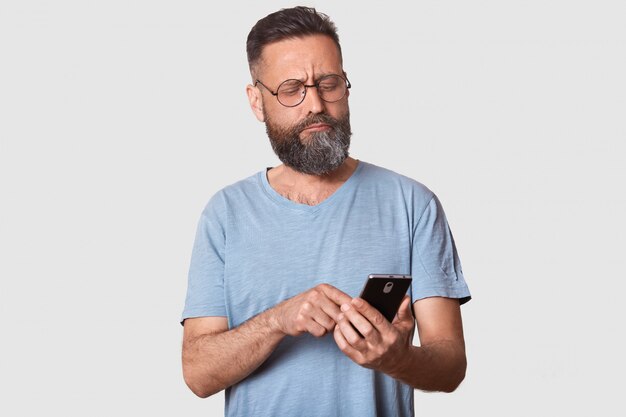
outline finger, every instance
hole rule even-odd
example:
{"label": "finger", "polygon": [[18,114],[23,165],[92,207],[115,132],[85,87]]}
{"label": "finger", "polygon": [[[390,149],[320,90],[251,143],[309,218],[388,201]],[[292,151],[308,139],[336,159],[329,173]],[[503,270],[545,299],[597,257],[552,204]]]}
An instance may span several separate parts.
{"label": "finger", "polygon": [[304,301],[300,307],[295,320],[297,329],[308,332],[316,336],[324,334],[319,330],[323,328],[323,332],[332,331],[335,322],[323,312],[318,306],[318,302],[312,301]]}
{"label": "finger", "polygon": [[310,320],[306,325],[306,331],[312,335],[316,337],[321,337],[325,336],[328,332],[326,328],[315,321],[314,320]]}
{"label": "finger", "polygon": [[345,339],[350,345],[358,350],[363,345],[364,339],[360,336],[347,318],[342,315],[340,319],[337,324],[340,331],[343,335]]}
{"label": "finger", "polygon": [[[338,308],[322,293],[313,294],[307,301],[304,301],[300,307],[299,316],[302,322],[305,323],[310,320],[317,323],[328,331],[332,331],[336,323],[334,318],[339,314]],[[326,305],[326,309],[332,308],[334,306],[338,313],[331,313],[330,317],[321,306]]]}
{"label": "finger", "polygon": [[353,299],[351,303],[354,308],[366,318],[374,327],[377,330],[381,333],[387,332],[390,328],[391,324],[387,320],[378,310],[361,298],[358,297]]}
{"label": "finger", "polygon": [[[334,287],[327,284],[322,284],[317,287],[320,291],[316,298],[317,304],[323,312],[327,314],[333,321],[333,326],[338,321],[337,317],[339,316],[340,312],[339,306],[342,304],[349,303],[351,299],[348,295],[339,290]],[[337,303],[343,299],[343,303]],[[332,331],[332,328],[328,329]]]}
{"label": "finger", "polygon": [[324,283],[317,286],[336,306],[340,306],[351,301],[352,297],[340,290],[333,286],[329,284]]}
{"label": "finger", "polygon": [[380,339],[380,334],[366,318],[359,312],[353,307],[349,304],[345,304],[340,308],[343,314],[352,324],[359,333],[364,338],[369,342],[376,344]]}
{"label": "finger", "polygon": [[327,313],[323,308],[329,309],[330,307],[319,308],[321,307],[316,308],[310,313],[313,320],[323,327],[329,332],[333,331],[336,324],[336,318],[339,314],[339,309],[335,307],[338,310],[335,312]]}
{"label": "finger", "polygon": [[407,320],[413,321],[413,318],[410,307],[410,298],[407,294],[407,296],[405,296],[400,306],[396,317],[393,322],[402,321],[409,321]]}
{"label": "finger", "polygon": [[334,326],[338,320],[338,317],[341,313],[339,305],[335,304],[336,303],[324,295],[322,299],[318,303],[320,311],[332,320]]}
{"label": "finger", "polygon": [[351,346],[345,338],[338,325],[336,325],[333,335],[336,343],[340,350],[347,356],[353,360],[355,360],[359,352]]}

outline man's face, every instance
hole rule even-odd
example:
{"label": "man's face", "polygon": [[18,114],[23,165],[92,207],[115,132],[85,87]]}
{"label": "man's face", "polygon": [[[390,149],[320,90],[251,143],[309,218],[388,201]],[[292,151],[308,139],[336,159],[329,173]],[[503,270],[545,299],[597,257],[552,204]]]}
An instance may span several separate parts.
{"label": "man's face", "polygon": [[[261,112],[272,147],[279,158],[284,164],[302,173],[317,175],[330,173],[340,166],[348,155],[351,133],[349,120],[348,95],[336,102],[330,103],[321,100],[316,88],[308,88],[304,101],[295,107],[285,107],[262,86],[257,85],[261,96]],[[326,36],[315,35],[302,38],[285,40],[268,45],[264,48],[256,76],[270,89],[275,92],[280,84],[286,79],[297,79],[311,86],[324,75],[334,74],[343,75],[341,60],[338,49],[332,40]]]}

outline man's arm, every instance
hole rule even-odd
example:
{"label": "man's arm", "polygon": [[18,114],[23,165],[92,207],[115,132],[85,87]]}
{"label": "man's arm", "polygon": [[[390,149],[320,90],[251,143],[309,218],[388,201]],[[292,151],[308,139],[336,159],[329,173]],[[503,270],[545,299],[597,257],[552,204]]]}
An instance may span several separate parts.
{"label": "man's arm", "polygon": [[[416,318],[421,347],[412,345],[412,337],[414,324],[410,309],[410,299],[406,296],[393,323],[389,323],[379,312],[363,300],[356,299],[350,304],[341,307],[342,313],[334,333],[335,340],[342,351],[359,365],[381,371],[417,389],[428,391],[453,392],[464,379],[466,367],[465,348],[459,302],[455,299],[433,297],[420,300],[414,303],[413,309]],[[359,330],[363,338],[355,332],[350,323]]]}
{"label": "man's arm", "polygon": [[279,331],[275,325],[271,323],[272,315],[266,312],[252,318],[236,328],[229,330],[226,317],[206,317],[186,319],[184,325],[183,354],[182,354],[184,379],[186,383],[193,392],[200,397],[205,398],[218,392],[225,388],[238,382],[247,376],[265,361],[285,335]]}
{"label": "man's arm", "polygon": [[417,319],[417,325],[421,346],[410,346],[407,354],[403,356],[397,369],[390,374],[394,377],[418,389],[433,391],[453,392],[465,378],[466,366],[466,355],[459,301],[455,299],[439,297],[432,297],[416,301],[413,306],[413,310]]}
{"label": "man's arm", "polygon": [[263,363],[286,335],[297,336],[307,332],[317,337],[321,337],[334,329],[339,312],[339,304],[350,302],[351,297],[328,284],[321,284],[253,317],[237,327],[229,330],[226,317],[207,317],[186,319],[184,325],[183,349],[182,358],[184,379],[191,390],[200,397],[205,398],[226,388],[244,379]]}

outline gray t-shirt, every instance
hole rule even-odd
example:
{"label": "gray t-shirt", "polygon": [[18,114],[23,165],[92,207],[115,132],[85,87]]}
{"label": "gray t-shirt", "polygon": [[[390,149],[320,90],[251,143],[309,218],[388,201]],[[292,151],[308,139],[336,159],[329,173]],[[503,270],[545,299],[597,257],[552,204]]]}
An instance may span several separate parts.
{"label": "gray t-shirt", "polygon": [[[226,316],[230,329],[286,299],[322,283],[329,283],[353,297],[358,296],[369,273],[412,274],[413,280],[409,293],[413,301],[432,296],[457,298],[463,303],[470,299],[453,239],[442,208],[436,196],[422,184],[386,169],[360,161],[352,176],[331,196],[318,205],[310,206],[296,203],[281,196],[269,185],[265,170],[221,190],[211,198],[200,218],[190,266],[187,297],[182,319],[206,316]],[[357,365],[340,351],[331,333],[319,339],[307,334],[297,337],[285,337],[264,363],[244,380],[226,390],[225,416],[373,416],[414,416],[412,388],[384,374]]]}

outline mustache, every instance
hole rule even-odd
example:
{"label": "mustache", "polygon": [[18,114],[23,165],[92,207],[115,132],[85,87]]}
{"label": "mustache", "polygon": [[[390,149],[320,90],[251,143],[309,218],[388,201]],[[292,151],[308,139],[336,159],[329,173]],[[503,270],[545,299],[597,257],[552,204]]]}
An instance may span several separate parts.
{"label": "mustache", "polygon": [[334,128],[339,124],[339,120],[336,119],[331,116],[325,114],[319,113],[306,118],[299,122],[294,128],[295,131],[299,132],[303,130],[312,125],[322,123],[326,124]]}

